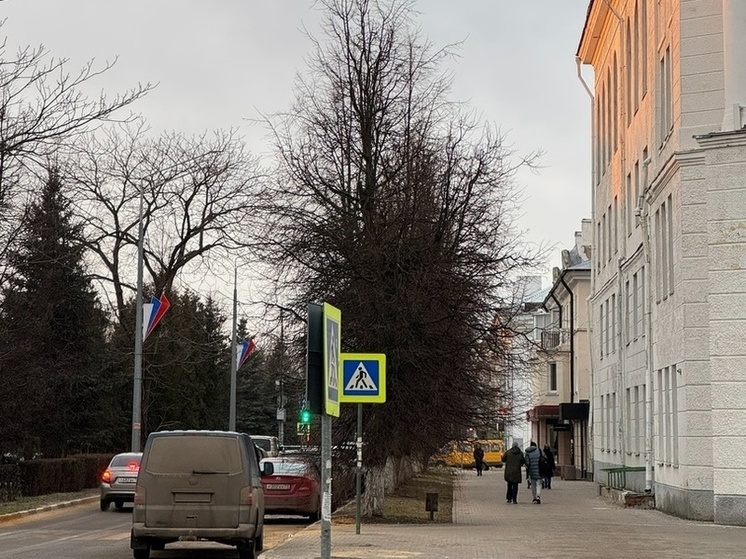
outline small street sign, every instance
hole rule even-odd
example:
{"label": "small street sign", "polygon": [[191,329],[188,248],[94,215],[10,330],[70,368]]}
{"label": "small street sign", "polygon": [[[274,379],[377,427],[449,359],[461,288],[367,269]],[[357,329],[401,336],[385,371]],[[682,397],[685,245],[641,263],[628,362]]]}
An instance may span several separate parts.
{"label": "small street sign", "polygon": [[342,389],[340,401],[344,403],[384,403],[386,399],[386,388],[385,384],[386,368],[386,354],[342,353],[340,358],[342,373],[341,383]]}

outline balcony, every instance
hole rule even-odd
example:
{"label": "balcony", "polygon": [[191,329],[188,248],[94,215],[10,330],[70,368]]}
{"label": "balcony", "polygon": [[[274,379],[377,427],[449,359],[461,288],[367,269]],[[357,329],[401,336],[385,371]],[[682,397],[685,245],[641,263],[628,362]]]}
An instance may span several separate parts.
{"label": "balcony", "polygon": [[568,338],[568,332],[564,329],[556,329],[554,330],[543,330],[541,333],[541,349],[546,350],[557,349],[562,344],[566,342]]}

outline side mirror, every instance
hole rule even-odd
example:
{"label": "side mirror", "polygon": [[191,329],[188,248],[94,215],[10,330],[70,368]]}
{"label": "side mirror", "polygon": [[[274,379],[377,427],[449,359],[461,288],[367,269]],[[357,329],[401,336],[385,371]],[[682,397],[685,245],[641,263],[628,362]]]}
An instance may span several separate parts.
{"label": "side mirror", "polygon": [[273,475],[274,471],[274,464],[271,462],[267,461],[262,464],[261,474],[263,477]]}

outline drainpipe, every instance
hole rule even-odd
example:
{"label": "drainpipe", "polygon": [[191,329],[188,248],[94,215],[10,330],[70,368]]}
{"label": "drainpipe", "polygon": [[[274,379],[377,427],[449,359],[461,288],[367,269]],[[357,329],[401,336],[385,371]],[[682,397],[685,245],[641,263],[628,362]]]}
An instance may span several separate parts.
{"label": "drainpipe", "polygon": [[643,182],[644,188],[637,202],[636,214],[640,220],[643,236],[643,248],[647,271],[645,275],[646,282],[646,307],[645,311],[646,319],[646,363],[647,367],[646,376],[646,397],[645,406],[646,412],[645,435],[645,493],[651,493],[653,488],[653,386],[654,374],[652,328],[652,273],[650,237],[649,205],[650,205],[648,177],[648,167],[651,161],[649,157],[643,163]]}
{"label": "drainpipe", "polygon": [[[574,403],[575,386],[574,333],[574,294],[565,280],[565,272],[560,275],[560,281],[567,291],[570,297],[569,316],[569,334],[570,356],[570,403]],[[582,430],[583,424],[581,421],[581,463],[584,469],[583,453],[584,453]],[[571,458],[571,465],[576,465],[575,454],[575,446],[573,443],[573,452]],[[573,426],[573,440],[575,435],[574,430],[574,423]]]}
{"label": "drainpipe", "polygon": [[574,348],[574,294],[568,285],[565,281],[563,272],[560,276],[560,281],[567,291],[568,291],[570,299],[569,318],[569,333],[570,355],[570,386],[571,390],[570,397],[570,402],[574,403],[575,383]]}

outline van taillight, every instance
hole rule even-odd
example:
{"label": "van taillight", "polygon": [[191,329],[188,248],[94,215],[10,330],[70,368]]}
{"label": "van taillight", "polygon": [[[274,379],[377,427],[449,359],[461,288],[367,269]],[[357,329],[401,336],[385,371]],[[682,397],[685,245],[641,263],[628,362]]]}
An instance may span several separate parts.
{"label": "van taillight", "polygon": [[135,489],[134,504],[136,505],[144,505],[146,501],[146,489],[138,484]]}
{"label": "van taillight", "polygon": [[251,486],[246,486],[241,489],[240,494],[240,504],[242,505],[251,506],[253,503],[253,494]]}

